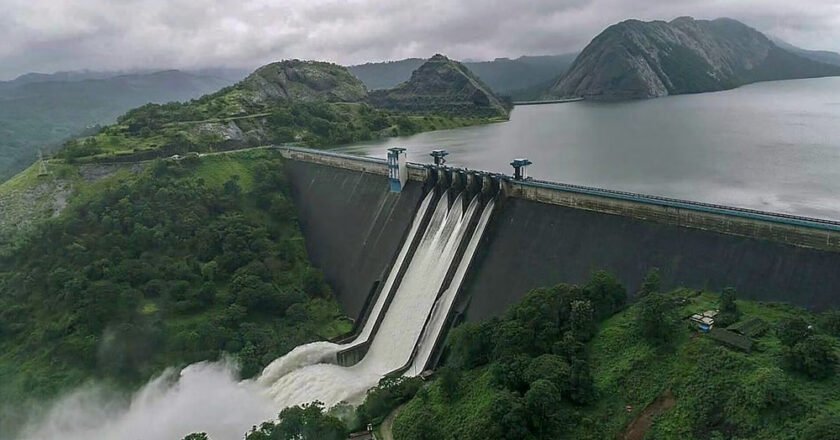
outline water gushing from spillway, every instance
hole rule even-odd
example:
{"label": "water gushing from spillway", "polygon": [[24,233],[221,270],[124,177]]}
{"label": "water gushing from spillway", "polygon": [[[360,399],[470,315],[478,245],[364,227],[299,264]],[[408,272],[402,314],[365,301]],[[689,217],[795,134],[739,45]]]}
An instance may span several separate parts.
{"label": "water gushing from spillway", "polygon": [[[270,394],[280,406],[289,406],[317,400],[329,406],[344,401],[358,403],[368,389],[374,386],[382,376],[407,365],[447,275],[454,261],[471,222],[480,205],[479,197],[475,197],[464,211],[464,194],[458,194],[450,207],[448,194],[444,193],[439,199],[413,254],[405,269],[390,303],[363,359],[351,368],[328,363],[317,363],[290,372],[278,378],[274,375],[266,376]],[[370,334],[377,316],[382,312],[388,289],[396,283],[397,274],[405,261],[398,257],[372,313],[358,339],[346,346],[352,346],[365,342]],[[421,206],[414,223],[422,222],[425,213]],[[403,257],[403,250],[412,242],[408,239],[399,255]],[[413,227],[410,239],[420,230]],[[283,357],[276,362],[288,364]],[[431,193],[423,202],[430,202]],[[334,346],[336,351],[346,347]]]}
{"label": "water gushing from spillway", "polygon": [[[442,330],[449,310],[489,219],[493,206],[492,200],[481,210],[480,198],[474,197],[464,210],[465,194],[458,194],[450,206],[448,191],[434,204],[435,192],[430,192],[420,205],[405,240],[383,285],[381,292],[357,338],[348,344],[316,342],[300,346],[268,365],[256,380],[237,382],[235,367],[228,362],[202,363],[189,366],[177,375],[171,372],[153,380],[129,399],[104,396],[94,389],[82,389],[54,403],[42,417],[33,418],[33,424],[25,429],[19,439],[53,438],[80,439],[130,438],[138,432],[151,439],[177,439],[197,430],[207,432],[214,440],[241,439],[248,428],[273,417],[283,408],[317,400],[329,407],[343,401],[353,404],[360,403],[364,396],[384,375],[408,366],[407,375],[417,375],[428,362],[434,345]],[[360,362],[350,367],[335,365],[339,351],[369,343],[368,350]],[[444,286],[449,273],[453,274],[448,286]],[[390,304],[386,301],[393,290]],[[469,234],[469,243],[462,245]],[[468,234],[473,223],[476,227]]]}

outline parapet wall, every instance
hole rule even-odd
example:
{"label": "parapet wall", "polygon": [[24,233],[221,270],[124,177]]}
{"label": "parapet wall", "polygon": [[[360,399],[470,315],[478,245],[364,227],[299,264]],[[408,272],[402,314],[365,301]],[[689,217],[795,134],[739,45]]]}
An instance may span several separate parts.
{"label": "parapet wall", "polygon": [[508,181],[505,186],[507,196],[548,204],[629,217],[637,219],[746,237],[762,239],[796,246],[840,252],[840,222],[835,222],[781,214],[775,214],[746,209],[686,201],[667,198],[578,186],[536,181]]}
{"label": "parapet wall", "polygon": [[[362,156],[357,156],[302,148],[288,147],[278,147],[279,150],[284,158],[300,162],[305,162],[369,174],[384,176],[388,176],[387,162],[383,159],[379,159]],[[425,182],[428,177],[428,170],[424,166],[416,164],[409,164],[408,169],[408,179],[417,182]]]}

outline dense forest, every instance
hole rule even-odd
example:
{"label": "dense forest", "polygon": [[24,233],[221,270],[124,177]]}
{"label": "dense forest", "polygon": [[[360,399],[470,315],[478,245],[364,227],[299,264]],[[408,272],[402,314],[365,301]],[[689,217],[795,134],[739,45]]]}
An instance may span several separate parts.
{"label": "dense forest", "polygon": [[[350,330],[320,272],[309,265],[294,209],[287,195],[281,159],[271,151],[258,151],[239,155],[176,161],[158,161],[137,177],[113,181],[93,193],[80,194],[62,216],[41,226],[21,247],[0,262],[0,401],[23,403],[54,394],[93,378],[129,387],[142,383],[165,368],[218,357],[225,353],[238,358],[243,378],[256,374],[269,362],[302,343],[336,336]],[[12,419],[4,417],[8,427]]]}

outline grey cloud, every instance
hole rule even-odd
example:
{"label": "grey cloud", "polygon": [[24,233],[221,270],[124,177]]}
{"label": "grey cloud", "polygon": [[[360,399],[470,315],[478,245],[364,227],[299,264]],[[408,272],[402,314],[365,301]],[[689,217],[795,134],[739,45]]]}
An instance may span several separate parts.
{"label": "grey cloud", "polygon": [[527,54],[553,54],[581,50],[603,27],[626,18],[669,20],[682,14],[705,18],[729,16],[802,47],[840,50],[840,4],[835,0],[597,0],[413,0],[75,0],[0,0],[0,79],[31,71],[47,71],[81,69],[184,68],[214,66],[253,66],[284,58],[324,59],[346,64],[442,53],[458,58],[486,59]]}

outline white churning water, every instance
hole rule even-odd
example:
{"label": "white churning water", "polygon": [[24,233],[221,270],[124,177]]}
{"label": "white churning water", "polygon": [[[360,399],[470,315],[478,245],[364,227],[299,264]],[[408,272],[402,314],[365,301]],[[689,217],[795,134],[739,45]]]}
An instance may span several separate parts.
{"label": "white churning water", "polygon": [[[367,390],[374,386],[386,374],[408,365],[424,326],[467,231],[468,227],[480,204],[477,197],[472,200],[465,212],[463,194],[457,196],[450,208],[448,194],[444,194],[438,202],[398,285],[388,308],[364,358],[356,365],[345,367],[329,363],[317,363],[291,371],[283,371],[284,375],[268,374],[270,366],[259,380],[268,386],[271,397],[282,407],[318,400],[329,406],[342,402],[359,403]],[[406,240],[371,315],[357,341],[342,346],[334,345],[331,352],[319,352],[325,360],[337,351],[366,342],[378,315],[382,312],[387,293],[394,284],[412,240]],[[410,239],[419,231],[418,224],[422,222],[425,212],[422,205],[413,223]],[[286,361],[285,357],[275,361],[285,366],[295,362]],[[428,195],[423,205],[432,201]]]}
{"label": "white churning water", "polygon": [[[237,382],[235,366],[228,362],[194,364],[177,373],[168,372],[146,385],[130,399],[121,398],[94,387],[81,389],[55,402],[27,426],[18,438],[22,440],[60,437],[68,440],[122,438],[179,439],[192,432],[205,431],[215,440],[241,439],[250,427],[275,416],[283,408],[317,400],[329,407],[341,402],[359,404],[366,393],[386,374],[407,366],[406,376],[419,374],[429,358],[492,212],[492,200],[482,211],[460,261],[456,257],[473,219],[481,208],[478,197],[473,198],[464,211],[464,195],[460,193],[450,207],[448,193],[443,194],[437,204],[433,206],[434,193],[430,192],[421,203],[400,251],[364,326],[355,340],[346,344],[319,342],[302,345],[268,365],[257,379]],[[359,363],[349,368],[334,364],[338,352],[370,341],[369,350]],[[448,288],[438,297],[452,265],[458,265]],[[386,310],[387,294],[394,289],[394,296]],[[381,324],[374,336],[374,324],[382,313]],[[411,247],[416,242],[414,254],[409,258]],[[429,220],[425,228],[420,227],[427,216]]]}

